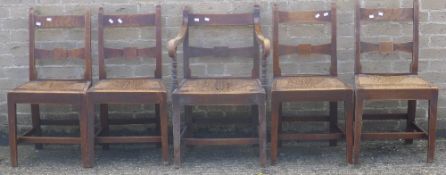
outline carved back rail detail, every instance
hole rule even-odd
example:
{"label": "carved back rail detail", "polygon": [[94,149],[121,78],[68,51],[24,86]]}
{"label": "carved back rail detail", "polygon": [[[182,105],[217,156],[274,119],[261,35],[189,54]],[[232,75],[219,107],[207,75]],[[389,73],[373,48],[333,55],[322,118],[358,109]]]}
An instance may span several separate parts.
{"label": "carved back rail detail", "polygon": [[[91,81],[92,79],[91,47],[91,31],[90,12],[91,11],[87,10],[84,15],[49,16],[42,16],[36,15],[33,8],[30,8],[29,13],[29,25],[28,23],[29,30],[29,79],[32,81],[38,79],[38,75],[36,67],[36,59],[55,59],[78,58],[84,60],[84,72],[82,80]],[[51,28],[84,28],[84,47],[82,48],[71,49],[57,48],[51,50],[36,48],[35,31],[40,30],[48,29]]]}
{"label": "carved back rail detail", "polygon": [[[378,52],[382,54],[388,54],[396,52],[406,52],[412,54],[412,58],[410,66],[410,71],[407,73],[397,73],[400,74],[417,74],[418,70],[419,44],[419,0],[413,0],[413,8],[398,8],[394,9],[374,8],[361,8],[359,0],[356,0],[355,21],[355,36],[356,40],[355,65],[355,74],[368,74],[363,72],[362,71],[361,58],[361,54],[369,52]],[[401,43],[396,43],[391,41],[376,43],[365,42],[361,41],[361,21],[375,22],[390,21],[398,22],[407,21],[413,21],[413,40],[409,42]],[[396,74],[394,73],[377,73],[380,74]]]}
{"label": "carved back rail detail", "polygon": [[[161,78],[162,70],[162,61],[161,18],[161,9],[159,5],[156,8],[156,12],[151,14],[138,14],[116,15],[104,14],[103,9],[104,8],[100,8],[98,15],[98,32],[99,40],[98,38],[99,64],[99,79],[106,79],[106,70],[105,59],[114,58],[134,59],[141,57],[154,58],[156,61],[156,66],[154,74],[154,78]],[[130,27],[144,27],[148,26],[155,26],[156,43],[155,47],[138,48],[134,47],[118,48],[108,48],[104,47],[104,29],[107,28]]]}
{"label": "carved back rail detail", "polygon": [[[279,77],[283,75],[280,68],[280,56],[295,54],[303,55],[318,54],[330,55],[331,57],[330,73],[329,74],[333,76],[337,75],[337,52],[336,50],[337,46],[336,13],[336,5],[333,1],[331,5],[331,10],[319,11],[308,11],[292,12],[280,11],[276,5],[274,5],[273,12],[273,69],[274,77]],[[288,45],[280,44],[279,39],[279,24],[282,23],[290,22],[294,22],[310,24],[331,24],[331,43],[324,44],[318,45],[307,44],[293,45]]]}

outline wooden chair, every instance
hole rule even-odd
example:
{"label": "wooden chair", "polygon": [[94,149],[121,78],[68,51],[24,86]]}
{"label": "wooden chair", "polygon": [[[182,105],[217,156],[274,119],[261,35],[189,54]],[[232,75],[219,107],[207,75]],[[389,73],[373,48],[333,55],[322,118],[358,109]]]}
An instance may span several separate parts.
{"label": "wooden chair", "polygon": [[[352,131],[353,123],[353,89],[337,78],[337,56],[336,3],[333,1],[331,10],[321,11],[312,11],[290,12],[280,11],[275,4],[273,11],[273,68],[274,78],[271,93],[271,108],[272,114],[271,137],[271,156],[272,164],[275,164],[277,160],[279,143],[282,141],[299,140],[307,141],[326,140],[330,140],[330,146],[336,146],[337,140],[345,137],[346,141],[346,158],[348,163],[352,162],[351,152],[353,145],[353,135]],[[331,43],[319,45],[301,44],[296,46],[279,44],[279,23],[289,22],[291,21],[301,23],[314,23],[331,24]],[[331,63],[328,75],[307,74],[287,75],[283,75],[280,68],[280,55],[298,54],[303,55],[316,54],[331,55]],[[282,116],[282,103],[291,101],[329,101],[329,116]],[[283,122],[298,122],[296,121],[305,122],[310,121],[329,122],[329,133],[283,133],[282,128]],[[337,115],[338,101],[343,101],[345,108],[345,129],[339,129]]]}
{"label": "wooden chair", "polygon": [[[9,92],[7,96],[8,106],[9,138],[11,162],[11,166],[15,167],[18,166],[18,155],[17,144],[26,142],[36,144],[36,149],[41,149],[43,144],[81,144],[82,162],[83,167],[92,167],[93,158],[92,154],[94,147],[94,143],[93,118],[88,118],[86,106],[87,105],[86,94],[91,82],[91,55],[90,32],[91,28],[90,19],[90,13],[88,10],[84,16],[37,16],[32,8],[29,12],[29,77],[30,81],[19,86]],[[39,107],[41,103],[64,104],[68,104],[80,106],[79,125],[80,123],[80,137],[57,137],[41,136],[41,123]],[[35,43],[35,31],[50,28],[84,28],[84,47],[70,50],[59,48],[48,50],[36,48]],[[36,59],[57,59],[78,58],[83,59],[85,68],[83,78],[78,80],[44,79],[38,78],[36,66]],[[22,136],[17,136],[17,128],[16,103],[31,103],[32,128]]]}
{"label": "wooden chair", "polygon": [[[100,81],[95,84],[88,92],[89,104],[90,106],[89,111],[90,117],[95,116],[94,107],[95,104],[100,104],[100,120],[101,128],[96,134],[96,143],[103,144],[103,149],[108,149],[108,143],[161,143],[162,151],[162,159],[165,165],[168,163],[168,126],[167,101],[167,91],[162,80],[162,59],[161,10],[160,6],[156,6],[156,12],[152,14],[113,15],[105,15],[102,8],[99,9],[98,18],[98,25],[99,77]],[[108,115],[108,104],[155,104],[156,122],[160,135],[156,136],[109,136],[109,125],[114,124],[145,124],[149,121],[143,120],[121,120],[117,121],[109,120]],[[104,47],[104,28],[129,27],[143,27],[146,26],[155,26],[156,43],[155,47],[142,48],[128,47],[121,49]],[[156,66],[154,74],[154,78],[149,77],[127,78],[107,78],[105,59],[112,58],[134,59],[140,57],[147,57],[156,59]]]}
{"label": "wooden chair", "polygon": [[[434,161],[436,120],[438,92],[438,88],[428,82],[417,76],[418,69],[419,39],[419,4],[418,0],[414,0],[413,8],[379,9],[360,8],[359,1],[356,1],[356,23],[355,27],[356,43],[355,68],[355,82],[356,86],[355,93],[355,112],[354,143],[354,163],[358,163],[360,150],[361,139],[366,140],[374,140],[405,139],[406,143],[412,143],[413,139],[428,139],[427,163]],[[405,43],[383,42],[377,43],[362,42],[360,31],[362,21],[376,22],[383,21],[413,21],[413,41]],[[407,52],[412,54],[412,59],[409,73],[363,73],[362,66],[360,61],[361,53],[378,52],[384,54],[395,52]],[[386,114],[388,115],[373,114],[367,115],[363,113],[364,100],[408,100],[408,108],[407,113],[401,114]],[[405,119],[407,123],[405,132],[372,132],[362,133],[362,119],[379,120],[398,120]],[[429,100],[428,118],[428,132],[424,131],[422,128],[415,124],[416,106],[416,100]]]}
{"label": "wooden chair", "polygon": [[[262,35],[260,24],[260,11],[258,6],[254,6],[254,13],[232,14],[191,14],[187,8],[183,13],[183,24],[179,34],[173,39],[169,41],[169,54],[173,61],[173,78],[176,83],[176,51],[177,47],[183,40],[184,79],[173,93],[173,128],[174,164],[180,168],[181,143],[188,145],[234,145],[259,144],[260,156],[260,164],[265,167],[266,161],[266,142],[265,91],[262,87],[259,77],[260,58],[259,49],[259,44],[262,46],[263,54],[262,53],[263,79],[265,83],[266,69],[266,59],[269,53],[270,47],[270,42]],[[186,108],[185,117],[190,117],[192,110],[191,105],[253,105],[259,119],[258,132],[258,137],[246,138],[195,138],[190,134],[184,134],[192,131],[187,129],[189,123],[182,129],[180,125],[181,123],[180,112],[184,106]],[[220,26],[223,25],[253,26],[254,46],[250,47],[236,48],[223,47],[205,48],[195,47],[189,45],[189,26]],[[251,77],[230,77],[208,78],[192,76],[188,58],[201,56],[226,57],[232,56],[245,57],[252,57],[254,61]]]}

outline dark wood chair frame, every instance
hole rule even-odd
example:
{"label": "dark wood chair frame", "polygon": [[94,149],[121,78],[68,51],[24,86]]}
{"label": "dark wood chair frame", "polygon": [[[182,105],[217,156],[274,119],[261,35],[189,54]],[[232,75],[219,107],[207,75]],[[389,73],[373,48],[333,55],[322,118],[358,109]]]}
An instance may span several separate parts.
{"label": "dark wood chair frame", "polygon": [[[330,146],[336,146],[338,139],[346,138],[346,159],[348,163],[352,163],[351,151],[353,147],[353,91],[351,88],[341,89],[335,89],[299,91],[279,91],[272,88],[271,97],[271,110],[272,114],[271,137],[271,164],[277,163],[278,149],[282,141],[298,140],[305,141],[329,140]],[[273,8],[273,70],[274,78],[300,76],[320,76],[337,77],[337,34],[336,3],[332,1],[331,10],[321,11],[310,11],[292,12],[280,11],[275,4]],[[331,43],[319,45],[303,44],[296,46],[281,45],[279,42],[279,23],[288,22],[290,21],[304,23],[314,23],[331,24]],[[331,56],[330,70],[328,75],[305,74],[289,75],[282,75],[280,68],[280,56],[290,54],[308,55],[311,54],[325,54]],[[282,103],[291,101],[329,101],[329,116],[282,116]],[[283,122],[309,122],[307,121],[329,122],[329,133],[283,133],[282,128]],[[337,112],[338,106],[338,101],[344,101],[345,110],[345,129],[339,128]]]}
{"label": "dark wood chair frame", "polygon": [[[103,149],[108,149],[110,143],[157,143],[161,144],[162,150],[162,158],[163,164],[167,165],[169,160],[168,139],[168,124],[167,91],[141,92],[118,91],[108,92],[95,91],[92,87],[88,92],[89,106],[89,113],[90,117],[95,117],[94,104],[100,104],[100,128],[96,133],[95,142],[103,145]],[[156,62],[154,77],[148,77],[126,78],[127,79],[162,79],[162,39],[161,16],[161,7],[157,4],[155,13],[147,14],[137,14],[115,15],[104,14],[103,8],[99,8],[98,19],[98,34],[99,68],[99,80],[106,80],[113,78],[107,78],[105,59],[109,58],[122,57],[126,59],[145,57],[154,58]],[[144,27],[147,26],[155,26],[156,43],[155,47],[143,48],[128,47],[123,49],[109,48],[104,47],[104,28],[129,27]],[[134,119],[112,120],[108,119],[108,104],[155,104],[155,119]],[[148,124],[149,123],[156,123],[156,128],[160,134],[159,136],[109,136],[109,125],[140,124]]]}
{"label": "dark wood chair frame", "polygon": [[[266,166],[267,157],[266,152],[267,135],[266,132],[266,95],[264,89],[261,88],[263,92],[254,94],[181,94],[174,91],[172,96],[173,104],[173,130],[174,164],[178,169],[181,164],[181,147],[182,143],[188,145],[236,145],[259,144],[260,162],[261,166]],[[197,79],[201,77],[192,77],[188,58],[206,55],[219,57],[236,56],[246,56],[254,58],[254,68],[253,66],[251,77],[242,77],[249,79],[259,79],[259,75],[260,59],[262,59],[262,81],[264,86],[266,81],[266,59],[269,54],[270,48],[270,41],[262,34],[260,23],[260,11],[259,6],[255,5],[253,13],[233,14],[191,14],[187,7],[183,12],[183,23],[180,31],[178,35],[168,43],[169,55],[173,59],[172,67],[174,83],[174,89],[177,85],[177,65],[176,54],[177,46],[183,42],[183,57],[184,79]],[[192,105],[251,105],[254,115],[258,115],[258,137],[240,138],[194,138],[188,129],[191,123]],[[253,26],[254,46],[245,48],[229,48],[225,47],[207,48],[199,48],[189,46],[189,26],[202,26],[200,25],[213,26],[219,26],[223,25],[236,26]],[[185,107],[186,125],[182,130],[180,112]],[[261,56],[259,46],[261,46],[263,51]],[[220,77],[224,79],[228,77]]]}
{"label": "dark wood chair frame", "polygon": [[[94,147],[94,142],[93,119],[87,117],[87,102],[85,93],[66,93],[60,92],[58,93],[22,92],[9,91],[7,96],[8,108],[9,136],[10,153],[11,161],[11,166],[15,167],[18,166],[18,156],[17,143],[34,143],[37,149],[42,149],[42,144],[80,144],[81,148],[82,162],[83,167],[92,167],[93,158],[92,154]],[[43,81],[49,79],[39,79],[36,67],[36,59],[46,58],[63,59],[74,57],[80,58],[84,60],[84,75],[82,79],[73,81],[80,81],[90,84],[92,78],[91,69],[91,33],[90,12],[88,9],[84,16],[37,16],[32,7],[29,11],[29,78],[30,82],[35,81]],[[80,137],[57,137],[41,136],[41,125],[46,124],[55,124],[40,119],[39,104],[43,103],[52,104],[68,104],[80,106],[80,118],[79,122],[80,128]],[[49,50],[39,49],[35,47],[35,31],[38,29],[45,29],[47,28],[84,28],[84,47],[78,49],[68,50],[60,48]],[[16,105],[19,103],[31,103],[32,129],[28,131],[22,136],[17,136],[17,128]],[[56,80],[59,81],[67,81],[65,80]]]}
{"label": "dark wood chair frame", "polygon": [[[353,156],[354,158],[354,163],[358,163],[359,159],[361,139],[366,140],[392,140],[405,139],[406,143],[411,144],[414,139],[428,139],[427,162],[433,162],[434,158],[437,105],[438,95],[438,88],[414,89],[389,89],[379,90],[361,89],[357,87],[355,91],[354,146]],[[409,75],[418,75],[419,42],[419,4],[418,0],[414,0],[413,8],[379,9],[361,8],[358,0],[356,0],[355,25],[356,44],[355,63],[355,77],[362,75],[402,76]],[[360,37],[361,21],[413,21],[413,41],[405,43],[384,42],[376,44],[361,41]],[[384,54],[398,51],[412,53],[412,57],[409,73],[364,73],[361,68],[360,58],[362,53],[372,52],[376,51]],[[408,100],[408,108],[407,113],[399,114],[363,114],[364,100]],[[362,119],[369,120],[407,120],[406,132],[372,132],[362,133]],[[416,100],[429,100],[428,119],[428,132],[424,130],[415,123],[416,109]]]}

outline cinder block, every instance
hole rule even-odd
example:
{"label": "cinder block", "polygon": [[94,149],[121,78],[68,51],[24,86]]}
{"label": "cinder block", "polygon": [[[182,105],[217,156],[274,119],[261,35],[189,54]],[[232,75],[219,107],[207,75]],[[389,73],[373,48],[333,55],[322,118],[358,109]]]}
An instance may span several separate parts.
{"label": "cinder block", "polygon": [[383,22],[381,23],[369,23],[365,25],[362,26],[362,34],[368,36],[397,36],[401,35],[401,29],[402,29],[400,24],[390,23]]}
{"label": "cinder block", "polygon": [[433,36],[432,35],[431,40],[430,46],[436,48],[446,48],[446,36]]}
{"label": "cinder block", "polygon": [[446,1],[432,0],[423,0],[421,5],[422,9],[429,10],[441,10],[446,8]]}
{"label": "cinder block", "polygon": [[433,11],[428,14],[430,14],[429,19],[432,22],[442,22],[446,21],[446,12],[442,11]]}

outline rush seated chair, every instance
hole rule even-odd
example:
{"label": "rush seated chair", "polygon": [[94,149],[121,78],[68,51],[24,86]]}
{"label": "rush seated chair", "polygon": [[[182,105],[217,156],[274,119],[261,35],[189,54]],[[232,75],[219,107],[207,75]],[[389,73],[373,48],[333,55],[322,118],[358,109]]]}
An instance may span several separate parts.
{"label": "rush seated chair", "polygon": [[[361,8],[358,0],[356,0],[356,7],[355,31],[356,39],[355,74],[355,97],[354,152],[353,150],[354,163],[359,163],[360,148],[361,140],[392,140],[405,139],[406,143],[412,143],[414,139],[428,139],[427,162],[432,162],[434,159],[436,122],[438,93],[437,87],[418,76],[419,38],[419,4],[418,0],[413,0],[413,8],[399,8],[393,9],[373,8]],[[362,22],[374,23],[383,21],[392,22],[413,22],[413,40],[405,43],[389,42],[373,43],[361,41],[361,26]],[[377,52],[383,54],[387,54],[397,52],[406,52],[411,54],[411,60],[409,72],[405,73],[368,73],[362,70],[364,65],[361,62],[362,53]],[[365,100],[407,100],[408,108],[407,113],[399,114],[364,114],[363,109]],[[406,132],[362,132],[363,119],[378,120],[406,120]],[[428,130],[427,132],[415,123],[417,100],[428,100]]]}
{"label": "rush seated chair", "polygon": [[[176,54],[177,46],[183,41],[184,79],[174,91],[172,96],[173,104],[173,129],[174,163],[177,168],[180,167],[181,147],[182,144],[191,145],[236,145],[259,144],[260,165],[265,166],[267,158],[266,155],[266,118],[265,114],[266,110],[265,91],[259,78],[260,60],[262,57],[263,74],[264,82],[266,77],[266,59],[269,53],[270,47],[269,40],[264,37],[261,31],[260,22],[259,7],[255,5],[253,13],[233,14],[193,14],[186,8],[183,13],[183,23],[179,34],[173,39],[169,41],[169,54],[173,60],[173,78],[176,83],[176,69],[177,65]],[[244,105],[255,106],[253,111],[257,113],[258,117],[258,137],[232,138],[199,138],[184,133],[189,133],[187,123],[185,127],[181,127],[181,121],[180,112],[184,107],[186,111],[184,117],[190,117],[192,110],[191,105]],[[223,26],[221,25],[238,26],[247,26],[252,27],[253,33],[254,45],[250,47],[236,48],[225,47],[205,48],[195,47],[189,45],[189,34],[190,26]],[[250,77],[220,77],[208,78],[192,76],[189,61],[193,57],[203,57],[201,56],[222,57],[228,57],[232,56],[253,58],[253,69]],[[263,53],[260,54],[260,46],[261,44]]]}
{"label": "rush seated chair", "polygon": [[[271,156],[272,164],[277,163],[278,151],[281,141],[309,141],[328,140],[331,146],[336,146],[337,140],[345,138],[346,142],[346,159],[348,163],[352,163],[351,151],[353,147],[353,135],[352,131],[353,125],[353,89],[337,77],[337,55],[336,4],[333,2],[331,6],[331,10],[319,11],[306,11],[294,12],[280,11],[276,5],[273,7],[273,71],[274,77],[271,92],[271,110],[272,114],[271,137]],[[331,42],[326,44],[317,45],[307,44],[301,44],[296,46],[290,45],[280,44],[279,39],[279,23],[291,22],[303,24],[331,24]],[[283,74],[280,68],[280,57],[291,54],[306,55],[315,54],[331,56],[329,74]],[[329,114],[325,116],[284,116],[282,113],[283,103],[297,101],[329,101]],[[329,128],[327,133],[292,133],[283,131],[282,126],[286,122],[309,122],[329,122]],[[343,101],[345,108],[345,129],[339,128],[337,115],[338,105],[338,101]]]}
{"label": "rush seated chair", "polygon": [[[90,117],[95,117],[94,104],[100,104],[100,129],[96,134],[95,142],[99,144],[103,144],[103,149],[108,149],[108,144],[113,143],[160,143],[162,148],[162,160],[164,164],[168,164],[168,126],[167,101],[167,91],[162,80],[162,59],[161,10],[160,6],[156,6],[156,12],[149,14],[134,14],[118,15],[104,14],[103,8],[99,8],[98,21],[99,80],[88,92],[89,106],[89,113]],[[138,136],[113,136],[109,134],[110,125],[139,124],[148,124],[150,121],[142,119],[135,119],[111,120],[108,116],[108,104],[155,104],[156,129],[160,132],[155,136],[146,134]],[[121,49],[117,48],[105,47],[104,29],[123,28],[146,27],[154,25],[155,29],[156,46],[152,47],[143,48],[129,47]],[[156,67],[155,65],[154,77],[108,78],[106,72],[106,65],[105,60],[113,58],[124,59],[137,59],[141,57],[155,59]],[[141,30],[145,33],[150,31]]]}
{"label": "rush seated chair", "polygon": [[[35,143],[37,149],[41,149],[43,144],[79,144],[81,148],[82,162],[83,167],[93,167],[93,162],[92,152],[94,148],[94,133],[93,118],[88,118],[86,94],[87,90],[90,86],[92,77],[91,72],[91,56],[90,31],[91,27],[90,20],[90,13],[88,10],[84,16],[37,16],[31,7],[29,14],[29,82],[23,84],[10,91],[7,96],[8,105],[9,139],[11,162],[11,166],[15,167],[18,166],[18,156],[17,143]],[[80,107],[79,119],[80,131],[80,136],[76,137],[60,137],[41,136],[41,124],[44,124],[40,117],[39,104],[68,104]],[[40,48],[36,48],[35,32],[38,30],[50,29],[49,28],[84,28],[84,47],[70,50],[59,48],[48,50]],[[71,59],[74,58],[79,58],[83,60],[84,64],[84,73],[82,78],[78,80],[60,79],[47,79],[39,78],[36,66],[38,59]],[[20,103],[31,104],[32,128],[22,136],[17,136],[17,126],[16,105]]]}

